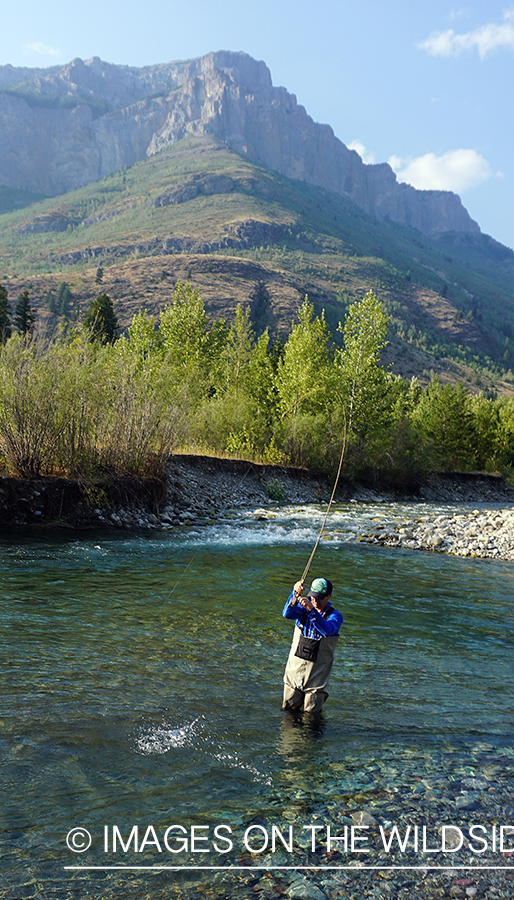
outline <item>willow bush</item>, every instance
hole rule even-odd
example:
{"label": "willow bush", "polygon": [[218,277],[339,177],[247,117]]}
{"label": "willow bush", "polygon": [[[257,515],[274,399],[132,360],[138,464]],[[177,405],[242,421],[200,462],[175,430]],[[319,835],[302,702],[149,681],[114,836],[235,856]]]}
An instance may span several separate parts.
{"label": "willow bush", "polygon": [[89,476],[101,471],[147,474],[162,472],[187,413],[183,387],[172,401],[168,395],[166,373],[139,368],[134,357],[120,351],[117,346],[105,346],[90,342],[80,332],[71,339],[60,336],[47,346],[14,335],[0,350],[0,450],[5,472],[23,477],[46,475]]}
{"label": "willow bush", "polygon": [[47,343],[14,333],[0,348],[0,455],[3,471],[22,477],[60,474],[78,478],[104,473],[162,474],[173,449],[237,455],[263,462],[289,463],[333,471],[337,466],[346,433],[344,472],[348,478],[370,473],[381,480],[410,481],[426,469],[457,469],[496,471],[509,475],[514,463],[514,400],[470,396],[462,386],[441,385],[435,378],[426,389],[391,373],[380,365],[380,351],[386,345],[387,315],[372,292],[350,307],[341,326],[342,346],[335,345],[323,315],[317,316],[306,297],[287,339],[270,342],[267,331],[258,337],[253,332],[248,308],[238,307],[233,324],[210,322],[198,292],[188,284],[177,284],[170,304],[162,311],[158,327],[144,310],[136,315],[126,335],[111,343],[100,343],[84,326],[58,333]]}
{"label": "willow bush", "polygon": [[23,477],[35,477],[52,467],[65,423],[66,408],[62,401],[62,390],[58,354],[44,353],[29,339],[15,333],[4,345],[0,357],[0,450],[6,470],[10,473]]}

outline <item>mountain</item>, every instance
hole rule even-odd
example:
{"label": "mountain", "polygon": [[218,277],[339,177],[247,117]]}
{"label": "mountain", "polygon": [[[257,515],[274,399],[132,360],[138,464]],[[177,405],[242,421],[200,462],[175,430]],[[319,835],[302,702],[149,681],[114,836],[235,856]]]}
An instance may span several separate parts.
{"label": "mountain", "polygon": [[[211,316],[232,319],[237,303],[249,304],[258,327],[286,334],[305,294],[324,312],[334,333],[349,304],[373,288],[391,315],[391,342],[384,357],[394,372],[426,381],[436,372],[442,380],[465,381],[473,389],[513,394],[514,252],[480,232],[455,195],[447,192],[423,192],[398,184],[389,166],[366,166],[324,126],[316,125],[285,89],[272,87],[267,68],[244,54],[217,53],[198,60],[140,69],[108,65],[97,59],[43,70],[0,68],[0,107],[14,110],[0,129],[0,283],[7,287],[11,302],[27,288],[43,329],[55,327],[60,317],[82,317],[90,301],[103,290],[110,294],[123,327],[143,307],[156,316],[170,298],[176,280],[189,279],[199,290]],[[10,155],[6,148],[26,115],[25,147]],[[73,297],[59,308],[55,300],[65,282]],[[79,122],[83,122],[82,144],[77,137]]]}
{"label": "mountain", "polygon": [[457,195],[446,191],[418,191],[406,184],[399,184],[389,164],[365,165],[357,153],[347,148],[334,134],[331,126],[316,124],[288,90],[273,86],[268,66],[243,53],[217,52],[192,60],[142,68],[110,65],[95,57],[85,62],[77,59],[65,66],[46,69],[0,67],[0,186],[55,196],[85,185],[150,156],[190,135],[211,135],[244,156],[287,177],[334,191],[376,217],[412,226],[428,236],[451,231],[479,234],[479,226],[471,219]]}

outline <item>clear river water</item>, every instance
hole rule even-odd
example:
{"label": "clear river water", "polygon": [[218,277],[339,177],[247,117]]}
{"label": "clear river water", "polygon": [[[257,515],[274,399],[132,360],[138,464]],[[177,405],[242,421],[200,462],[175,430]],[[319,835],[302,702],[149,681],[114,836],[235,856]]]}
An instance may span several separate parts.
{"label": "clear river water", "polygon": [[[21,533],[0,538],[2,571],[1,624],[0,898],[117,899],[182,897],[408,897],[409,879],[446,878],[447,873],[422,872],[419,866],[501,866],[513,861],[505,850],[514,840],[500,825],[514,822],[514,563],[374,547],[350,540],[363,521],[427,511],[429,507],[352,504],[335,509],[309,575],[327,577],[334,583],[333,603],[345,616],[323,719],[315,726],[281,712],[282,677],[293,627],[281,614],[285,600],[304,567],[322,520],[320,507],[280,508],[271,518],[240,513],[211,525],[145,533]],[[458,851],[440,843],[442,825],[466,839]],[[396,825],[400,838],[410,824],[411,845],[386,844]],[[338,839],[327,849],[327,826]],[[469,827],[481,825],[470,845]]]}

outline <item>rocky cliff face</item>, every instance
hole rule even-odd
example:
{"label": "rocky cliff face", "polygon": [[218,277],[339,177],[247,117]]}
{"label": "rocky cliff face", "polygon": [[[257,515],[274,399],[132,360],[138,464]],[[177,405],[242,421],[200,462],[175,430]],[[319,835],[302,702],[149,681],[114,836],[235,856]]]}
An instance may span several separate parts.
{"label": "rocky cliff face", "polygon": [[213,135],[253,161],[261,163],[286,176],[330,189],[377,217],[410,225],[429,235],[450,231],[476,233],[480,231],[455,193],[439,191],[420,191],[399,182],[389,165],[365,165],[355,151],[350,151],[334,134],[330,126],[317,124],[284,88],[273,86],[267,66],[243,53],[217,52],[197,59],[138,69],[107,64],[95,57],[85,62],[76,60],[66,66],[47,69],[15,69],[10,66],[0,67],[0,185],[56,195],[74,189],[136,162],[193,133]]}

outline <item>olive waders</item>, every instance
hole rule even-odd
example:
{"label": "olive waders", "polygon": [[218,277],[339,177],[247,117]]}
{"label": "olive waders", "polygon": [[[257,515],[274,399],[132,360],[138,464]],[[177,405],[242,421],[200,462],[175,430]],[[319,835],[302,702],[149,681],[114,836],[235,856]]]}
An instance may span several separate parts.
{"label": "olive waders", "polygon": [[295,624],[293,639],[288,658],[284,675],[283,709],[299,709],[303,706],[305,712],[314,713],[320,712],[329,693],[328,686],[338,639],[338,635],[323,637],[318,641],[317,655],[315,659],[306,659],[298,656],[299,647],[303,641],[302,629]]}

